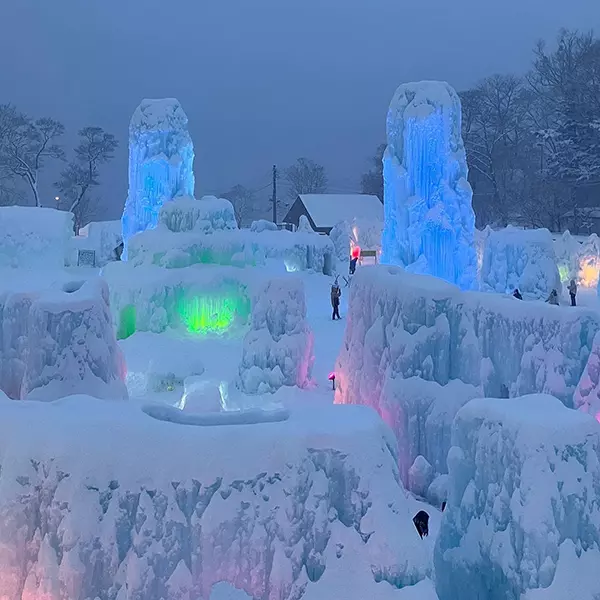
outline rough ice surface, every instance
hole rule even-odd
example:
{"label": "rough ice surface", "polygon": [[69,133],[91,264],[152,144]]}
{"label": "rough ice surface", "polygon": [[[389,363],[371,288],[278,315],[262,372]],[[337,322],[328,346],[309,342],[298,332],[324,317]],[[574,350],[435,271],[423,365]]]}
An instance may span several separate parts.
{"label": "rough ice surface", "polygon": [[600,490],[600,425],[587,415],[565,408],[555,397],[536,395],[512,399],[476,399],[459,411],[453,426],[452,447],[449,453],[449,497],[435,551],[436,587],[440,600],[461,600],[465,598],[485,598],[489,600],[517,600],[583,598],[590,600],[600,597],[600,578],[596,575],[600,557],[600,506],[597,501]]}
{"label": "rough ice surface", "polygon": [[350,221],[341,221],[336,224],[330,232],[329,237],[334,244],[336,257],[338,262],[345,264],[349,262],[352,248],[356,246],[364,250],[376,251],[379,255],[381,251],[381,239],[383,227],[383,222],[373,219],[357,219]]}
{"label": "rough ice surface", "polygon": [[422,455],[434,468],[436,474],[445,472],[445,459],[449,446],[451,422],[459,408],[475,396],[501,397],[543,392],[556,396],[569,407],[573,407],[573,396],[591,350],[594,337],[600,329],[600,318],[595,311],[582,308],[558,307],[541,302],[525,302],[509,297],[479,292],[462,292],[456,287],[431,277],[411,274],[397,267],[375,266],[359,270],[353,280],[345,336],[336,366],[336,403],[368,404],[375,408],[398,436],[400,469],[404,481],[408,486],[408,470],[418,455]]}
{"label": "rough ice surface", "polygon": [[221,582],[214,585],[210,596],[210,600],[252,600],[252,598],[242,591],[237,589],[225,582]]}
{"label": "rough ice surface", "polygon": [[183,197],[175,199],[162,207],[159,214],[159,222],[165,225],[168,230],[175,233],[190,231],[196,231],[204,233],[211,233],[222,230],[237,230],[238,227],[233,206],[229,200],[212,196],[206,196],[198,200],[192,197]]}
{"label": "rough ice surface", "polygon": [[180,330],[199,335],[225,333],[242,327],[247,323],[251,310],[251,299],[254,286],[259,284],[268,276],[268,272],[207,265],[200,265],[179,269],[166,269],[155,266],[136,266],[129,261],[109,264],[102,271],[104,279],[109,283],[111,307],[119,339],[125,339],[137,331],[161,333],[169,329]]}
{"label": "rough ice surface", "polygon": [[[209,598],[215,583],[225,581],[253,598],[326,600],[320,589],[332,591],[339,585],[362,590],[364,599],[395,600],[430,598],[431,554],[434,539],[420,540],[411,520],[421,505],[406,494],[398,480],[393,436],[372,410],[362,407],[321,406],[294,410],[289,419],[276,423],[199,428],[165,422],[142,413],[134,403],[124,403],[117,412],[112,404],[74,396],[52,404],[0,402],[0,597],[15,598],[126,600],[130,598],[162,598],[169,600]],[[106,431],[113,433],[107,447]]]}
{"label": "rough ice surface", "polygon": [[566,285],[574,278],[580,288],[597,288],[599,279],[600,263],[600,238],[595,234],[586,237],[580,236],[572,236],[568,230],[554,240],[554,246],[561,282]]}
{"label": "rough ice surface", "polygon": [[420,496],[425,497],[430,486],[434,478],[434,473],[433,468],[429,462],[420,454],[415,460],[409,471],[409,488],[416,494]]}
{"label": "rough ice surface", "polygon": [[65,265],[70,254],[71,240],[73,233],[73,213],[47,208],[10,206],[0,208],[0,268],[41,269],[62,269]]}
{"label": "rough ice surface", "polygon": [[251,327],[244,340],[242,360],[239,369],[239,388],[247,394],[259,394],[272,393],[283,386],[296,386],[303,388],[309,385],[314,358],[313,349],[313,334],[306,320],[306,304],[303,283],[300,279],[291,278],[270,280],[256,292],[252,310]]}
{"label": "rough ice surface", "polygon": [[0,292],[0,312],[2,319],[0,326],[0,364],[1,370],[0,387],[11,398],[29,399],[49,401],[72,394],[85,394],[100,398],[127,398],[123,357],[116,342],[109,305],[108,287],[102,280],[96,278],[87,282],[72,281],[45,290]]}
{"label": "rough ice surface", "polygon": [[600,333],[597,333],[594,339],[592,349],[583,373],[575,391],[573,402],[575,408],[589,414],[600,422]]}
{"label": "rough ice surface", "polygon": [[174,99],[162,99],[160,100],[143,100],[132,116],[129,129],[129,191],[122,218],[122,227],[124,247],[123,260],[127,260],[129,239],[137,233],[157,226],[160,209],[164,203],[181,196],[193,196],[195,184],[193,169],[194,154],[193,143],[187,129],[188,119],[178,101]]}
{"label": "rough ice surface", "polygon": [[461,132],[461,105],[458,95],[447,83],[430,81],[400,85],[392,99],[387,118],[387,148],[384,155],[384,227],[382,239],[382,263],[402,266],[414,272],[430,274],[456,284],[463,289],[477,289],[477,264],[474,243],[475,219],[472,207],[472,191],[467,179],[468,170]]}
{"label": "rough ice surface", "polygon": [[546,229],[524,230],[509,226],[505,229],[490,232],[486,239],[481,276],[481,289],[488,292],[511,293],[517,287],[524,297],[546,299],[554,288],[561,293],[561,283],[551,233]]}

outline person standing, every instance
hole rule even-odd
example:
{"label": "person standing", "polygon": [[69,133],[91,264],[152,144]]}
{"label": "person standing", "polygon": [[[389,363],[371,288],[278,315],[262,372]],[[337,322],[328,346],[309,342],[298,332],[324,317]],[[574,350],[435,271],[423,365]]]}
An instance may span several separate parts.
{"label": "person standing", "polygon": [[568,289],[570,296],[571,302],[571,306],[576,306],[577,285],[574,279],[571,279]]}
{"label": "person standing", "polygon": [[333,309],[332,320],[341,319],[339,311],[340,300],[341,296],[341,289],[338,283],[337,278],[331,288],[331,302]]}

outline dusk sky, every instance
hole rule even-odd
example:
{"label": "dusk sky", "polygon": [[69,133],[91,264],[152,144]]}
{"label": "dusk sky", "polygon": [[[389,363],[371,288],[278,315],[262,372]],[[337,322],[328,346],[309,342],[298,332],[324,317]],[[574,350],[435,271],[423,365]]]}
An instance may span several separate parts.
{"label": "dusk sky", "polygon": [[[304,155],[326,166],[331,192],[357,191],[359,179],[379,143],[383,143],[386,109],[397,85],[421,79],[445,79],[459,91],[494,73],[524,73],[530,64],[534,42],[541,37],[552,43],[561,27],[600,30],[600,0],[506,0],[500,3],[483,0],[301,0],[0,0],[0,103],[11,102],[31,116],[52,116],[62,121],[68,129],[64,147],[71,149],[78,128],[98,124],[117,136],[122,144],[113,163],[104,170],[101,194],[110,218],[119,217],[127,191],[127,130],[130,117],[142,98],[178,97],[188,115],[196,152],[196,195],[223,192],[238,183],[257,189],[268,184],[273,163],[283,168]],[[52,173],[45,173],[43,192],[48,201],[54,196]]]}

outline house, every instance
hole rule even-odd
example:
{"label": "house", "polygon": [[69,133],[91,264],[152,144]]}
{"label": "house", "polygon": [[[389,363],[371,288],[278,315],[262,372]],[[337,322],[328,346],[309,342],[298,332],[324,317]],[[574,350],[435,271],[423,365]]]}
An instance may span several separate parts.
{"label": "house", "polygon": [[383,222],[384,215],[382,203],[376,195],[350,194],[303,194],[298,196],[286,215],[282,222],[291,223],[298,227],[301,215],[306,216],[313,230],[323,234],[329,234],[333,227],[342,220],[351,223],[358,219]]}

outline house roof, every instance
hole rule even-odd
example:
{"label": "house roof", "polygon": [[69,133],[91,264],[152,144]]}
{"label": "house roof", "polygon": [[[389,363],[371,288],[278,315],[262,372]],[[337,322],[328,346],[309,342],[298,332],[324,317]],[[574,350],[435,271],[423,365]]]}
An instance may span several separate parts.
{"label": "house roof", "polygon": [[344,220],[349,222],[355,219],[367,219],[383,221],[383,205],[377,196],[373,195],[353,194],[304,194],[299,197],[317,228],[332,228],[339,222]]}

